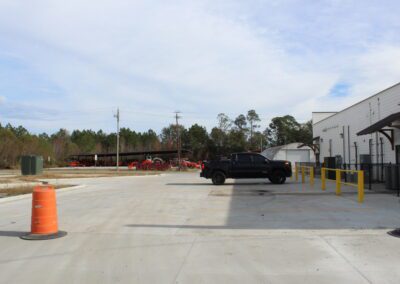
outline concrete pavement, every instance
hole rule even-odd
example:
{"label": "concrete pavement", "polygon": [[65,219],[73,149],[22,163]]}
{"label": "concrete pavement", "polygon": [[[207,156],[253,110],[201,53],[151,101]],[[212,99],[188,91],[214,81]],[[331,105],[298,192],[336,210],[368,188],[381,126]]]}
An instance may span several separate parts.
{"label": "concrete pavement", "polygon": [[322,192],[316,183],[315,188],[291,182],[285,185],[275,185],[259,180],[228,181],[224,186],[213,186],[210,181],[199,178],[197,173],[170,174],[159,176],[104,178],[66,180],[70,184],[86,184],[77,190],[57,191],[60,229],[68,231],[68,237],[47,241],[24,241],[17,237],[29,231],[31,198],[0,203],[0,283],[242,283],[399,283],[400,240],[385,234],[389,230],[400,226],[400,201],[394,195],[367,193],[364,204],[358,204],[354,189],[344,187],[342,197],[336,197],[331,183],[326,192]]}

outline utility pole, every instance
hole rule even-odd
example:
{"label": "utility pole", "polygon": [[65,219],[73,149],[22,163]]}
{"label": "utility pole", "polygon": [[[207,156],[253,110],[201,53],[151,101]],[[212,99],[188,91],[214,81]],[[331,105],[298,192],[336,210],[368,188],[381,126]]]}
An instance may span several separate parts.
{"label": "utility pole", "polygon": [[119,125],[120,119],[120,115],[119,108],[117,108],[117,112],[114,116],[117,120],[117,154],[116,167],[118,173],[119,171],[119,149],[120,129]]}
{"label": "utility pole", "polygon": [[180,111],[175,111],[176,124],[177,134],[177,142],[178,160],[178,169],[180,172],[181,168],[181,145],[180,132],[178,119],[182,117],[180,116],[179,115]]}

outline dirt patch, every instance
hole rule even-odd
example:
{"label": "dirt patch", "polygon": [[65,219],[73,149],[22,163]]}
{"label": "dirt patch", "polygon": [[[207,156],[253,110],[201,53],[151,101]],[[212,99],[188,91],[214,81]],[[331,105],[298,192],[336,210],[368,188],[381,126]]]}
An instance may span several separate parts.
{"label": "dirt patch", "polygon": [[[0,198],[3,197],[15,196],[19,195],[28,194],[32,193],[33,191],[34,186],[17,186],[19,187],[15,187],[4,189],[0,189]],[[74,185],[57,185],[53,187],[56,189],[70,187]]]}

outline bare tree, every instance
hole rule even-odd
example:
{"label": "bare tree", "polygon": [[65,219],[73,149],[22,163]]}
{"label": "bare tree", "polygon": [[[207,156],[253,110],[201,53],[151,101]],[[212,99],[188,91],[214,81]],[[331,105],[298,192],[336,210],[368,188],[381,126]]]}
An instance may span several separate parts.
{"label": "bare tree", "polygon": [[260,121],[261,121],[258,114],[257,114],[255,110],[249,110],[246,117],[248,122],[249,122],[250,128],[250,146],[253,146],[253,134],[255,129],[261,126],[256,123]]}
{"label": "bare tree", "polygon": [[218,121],[218,128],[225,133],[229,130],[232,124],[232,122],[230,118],[225,114],[223,113],[219,113],[217,117]]}

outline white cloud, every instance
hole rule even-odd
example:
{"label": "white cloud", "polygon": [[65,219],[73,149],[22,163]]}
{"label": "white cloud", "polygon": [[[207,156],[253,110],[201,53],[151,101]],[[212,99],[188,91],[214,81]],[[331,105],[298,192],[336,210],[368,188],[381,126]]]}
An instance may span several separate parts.
{"label": "white cloud", "polygon": [[[341,51],[336,55],[329,49],[319,53],[311,49],[306,40],[295,43],[284,34],[296,35],[289,27],[300,22],[303,27],[307,19],[292,19],[283,15],[296,15],[294,10],[288,10],[288,6],[270,5],[271,9],[286,8],[287,14],[268,12],[276,22],[264,22],[250,6],[234,1],[222,1],[217,5],[207,1],[117,1],[34,1],[29,8],[25,1],[10,1],[0,4],[0,35],[5,36],[5,47],[61,91],[55,93],[44,91],[31,96],[25,101],[41,101],[46,92],[46,107],[59,110],[61,119],[40,125],[44,128],[55,129],[62,126],[71,127],[102,127],[110,130],[113,124],[107,116],[113,107],[122,106],[127,126],[138,129],[152,128],[158,130],[172,119],[171,112],[177,109],[181,110],[187,122],[193,122],[198,118],[209,127],[214,124],[216,114],[220,112],[236,115],[254,107],[264,117],[264,127],[272,116],[290,113],[302,120],[309,119],[313,110],[341,108],[353,100],[370,95],[371,91],[395,83],[397,67],[387,66],[390,56],[398,55],[396,46],[365,47],[362,52]],[[328,94],[333,85],[344,78],[353,85],[351,98],[328,98]],[[338,24],[337,31],[333,26],[320,31],[312,25],[312,32],[318,38],[337,32],[336,39],[348,39],[345,27]],[[104,117],[90,124],[90,118],[99,115],[99,108],[103,109]],[[323,12],[332,18],[337,6],[328,8]],[[357,30],[367,31],[362,21],[356,24]],[[300,47],[301,53],[290,51],[293,46]],[[134,114],[139,111],[152,113],[154,115]],[[364,38],[356,40],[364,46]],[[323,16],[317,21],[324,24]],[[385,54],[388,47],[392,51]]]}

